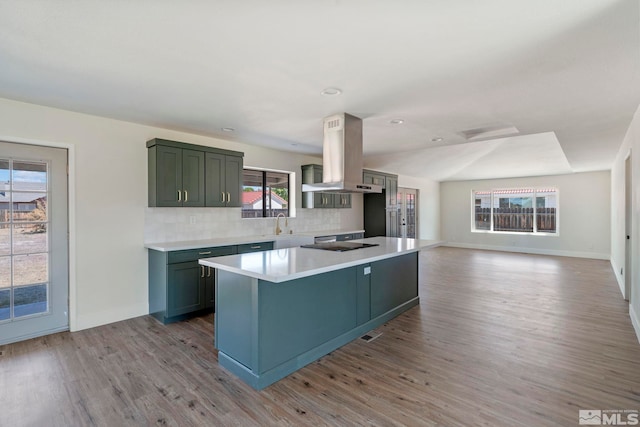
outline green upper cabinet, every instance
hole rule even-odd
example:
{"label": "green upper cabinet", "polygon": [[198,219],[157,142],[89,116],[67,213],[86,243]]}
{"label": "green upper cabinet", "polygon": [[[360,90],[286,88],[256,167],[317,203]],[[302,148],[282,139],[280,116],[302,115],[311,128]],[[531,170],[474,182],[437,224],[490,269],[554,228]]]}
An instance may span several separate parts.
{"label": "green upper cabinet", "polygon": [[239,156],[207,152],[206,155],[206,206],[215,207],[242,207],[241,202],[243,159]]}
{"label": "green upper cabinet", "polygon": [[365,184],[380,185],[384,190],[386,182],[386,178],[384,174],[379,173],[372,171],[363,171],[363,183]]}
{"label": "green upper cabinet", "polygon": [[154,139],[147,142],[148,152],[148,203],[150,207],[241,207],[241,202],[240,198],[242,181],[243,153],[161,139]]}
{"label": "green upper cabinet", "polygon": [[363,180],[365,184],[373,184],[382,186],[385,199],[385,208],[390,218],[387,224],[386,235],[389,236],[399,236],[400,232],[398,222],[399,210],[399,205],[397,200],[398,192],[398,176],[381,172],[369,170],[363,170]]}
{"label": "green upper cabinet", "polygon": [[385,182],[386,193],[387,199],[387,206],[393,207],[397,205],[398,181],[398,177],[387,176]]}
{"label": "green upper cabinet", "polygon": [[[351,194],[341,193],[307,192],[303,192],[302,207],[305,208],[351,208]],[[322,166],[316,164],[302,165],[302,184],[320,183],[323,181]]]}
{"label": "green upper cabinet", "polygon": [[149,149],[149,161],[154,167],[149,169],[149,206],[204,206],[204,153],[196,151],[164,146],[155,146]]}
{"label": "green upper cabinet", "polygon": [[338,194],[334,194],[334,207],[339,208],[351,208],[351,194],[343,193],[336,193]]}
{"label": "green upper cabinet", "polygon": [[204,172],[205,168],[204,159],[204,152],[184,149],[182,152],[182,193],[180,197],[183,207],[200,207],[204,206],[205,194],[205,185]]}
{"label": "green upper cabinet", "polygon": [[398,181],[398,176],[370,170],[363,170],[363,182],[366,184],[380,185],[385,191],[385,195],[386,199],[385,203],[387,208],[393,207],[397,205]]}

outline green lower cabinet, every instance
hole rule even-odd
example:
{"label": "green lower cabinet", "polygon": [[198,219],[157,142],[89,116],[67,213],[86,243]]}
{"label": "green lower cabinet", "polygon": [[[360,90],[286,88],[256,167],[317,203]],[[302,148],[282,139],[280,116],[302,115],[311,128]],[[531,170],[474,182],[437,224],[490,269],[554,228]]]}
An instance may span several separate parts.
{"label": "green lower cabinet", "polygon": [[149,313],[165,324],[185,319],[189,317],[212,311],[215,306],[215,268],[199,265],[198,260],[204,258],[232,255],[240,253],[264,251],[273,249],[274,241],[264,242],[166,252],[153,250],[149,250]]}
{"label": "green lower cabinet", "polygon": [[211,308],[215,307],[215,270],[211,267],[200,266],[201,268],[201,278],[200,280],[203,285],[205,292],[205,301],[204,299],[205,307],[203,308]]}
{"label": "green lower cabinet", "polygon": [[197,261],[168,265],[167,300],[167,316],[171,317],[201,310],[205,308],[205,290],[204,283],[201,279],[201,269]]}
{"label": "green lower cabinet", "polygon": [[267,242],[253,243],[237,245],[237,253],[240,254],[247,253],[264,251],[273,250],[274,246],[274,242],[270,241],[272,242]]}

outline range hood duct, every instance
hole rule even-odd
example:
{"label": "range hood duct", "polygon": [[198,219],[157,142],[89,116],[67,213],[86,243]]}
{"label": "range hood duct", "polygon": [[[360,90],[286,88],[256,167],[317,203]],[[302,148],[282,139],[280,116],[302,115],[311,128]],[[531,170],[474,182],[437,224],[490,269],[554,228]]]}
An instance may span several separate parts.
{"label": "range hood duct", "polygon": [[377,185],[363,183],[363,152],[362,123],[361,119],[346,113],[329,116],[324,119],[323,158],[323,183],[302,184],[302,192],[354,193],[382,193],[382,187]]}

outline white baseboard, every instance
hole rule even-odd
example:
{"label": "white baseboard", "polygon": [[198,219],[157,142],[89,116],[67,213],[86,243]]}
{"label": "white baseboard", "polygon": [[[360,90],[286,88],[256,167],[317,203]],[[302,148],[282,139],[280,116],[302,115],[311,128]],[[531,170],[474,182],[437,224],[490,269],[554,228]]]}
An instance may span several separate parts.
{"label": "white baseboard", "polygon": [[615,277],[621,292],[622,297],[625,298],[625,290],[624,275],[619,274],[620,268],[615,262],[612,258],[610,261],[614,274]]}
{"label": "white baseboard", "polygon": [[148,304],[139,304],[135,305],[124,306],[113,310],[106,310],[98,312],[93,312],[86,314],[78,314],[75,326],[70,332],[74,332],[107,324],[145,315],[149,313]]}
{"label": "white baseboard", "polygon": [[640,320],[638,316],[633,307],[633,305],[629,304],[629,313],[632,323],[634,329],[639,343],[640,343]]}
{"label": "white baseboard", "polygon": [[472,249],[476,249],[497,251],[523,253],[531,254],[557,256],[561,256],[583,258],[593,259],[610,260],[610,253],[605,254],[590,252],[564,251],[545,249],[530,248],[509,246],[501,246],[461,243],[447,242],[442,245],[445,246]]}

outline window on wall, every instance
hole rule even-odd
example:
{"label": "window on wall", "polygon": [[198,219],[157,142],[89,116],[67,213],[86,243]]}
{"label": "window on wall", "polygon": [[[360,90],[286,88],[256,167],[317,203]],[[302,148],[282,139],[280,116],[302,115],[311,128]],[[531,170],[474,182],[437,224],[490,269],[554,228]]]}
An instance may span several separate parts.
{"label": "window on wall", "polygon": [[288,217],[289,215],[289,173],[264,170],[248,169],[243,169],[242,218],[274,217],[281,213]]}
{"label": "window on wall", "polygon": [[473,213],[472,231],[525,233],[540,234],[557,234],[558,202],[558,190],[554,188],[520,188],[518,189],[508,189],[473,191]]}

